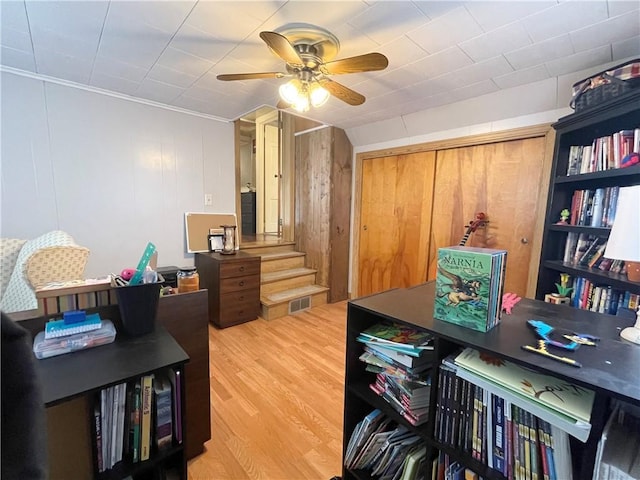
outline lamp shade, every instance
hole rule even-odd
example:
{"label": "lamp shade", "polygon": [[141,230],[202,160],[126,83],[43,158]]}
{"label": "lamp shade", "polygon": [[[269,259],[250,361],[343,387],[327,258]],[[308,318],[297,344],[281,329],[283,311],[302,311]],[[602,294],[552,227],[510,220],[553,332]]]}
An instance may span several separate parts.
{"label": "lamp shade", "polygon": [[[608,258],[623,260],[631,265],[634,262],[640,262],[640,185],[634,185],[636,186],[620,187],[614,223],[612,227],[605,251],[604,256]],[[628,267],[628,275],[630,280],[636,281],[634,276],[632,280],[632,273]]]}

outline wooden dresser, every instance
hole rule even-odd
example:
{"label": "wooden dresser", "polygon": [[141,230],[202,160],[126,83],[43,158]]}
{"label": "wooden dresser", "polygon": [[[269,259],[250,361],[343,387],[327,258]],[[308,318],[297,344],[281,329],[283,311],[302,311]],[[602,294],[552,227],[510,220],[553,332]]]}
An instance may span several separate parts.
{"label": "wooden dresser", "polygon": [[195,264],[200,277],[200,288],[208,289],[209,307],[209,319],[216,327],[223,328],[253,320],[258,317],[260,310],[260,270],[261,260],[259,256],[254,256],[238,250],[235,255],[225,255],[218,253],[198,253],[195,257]]}

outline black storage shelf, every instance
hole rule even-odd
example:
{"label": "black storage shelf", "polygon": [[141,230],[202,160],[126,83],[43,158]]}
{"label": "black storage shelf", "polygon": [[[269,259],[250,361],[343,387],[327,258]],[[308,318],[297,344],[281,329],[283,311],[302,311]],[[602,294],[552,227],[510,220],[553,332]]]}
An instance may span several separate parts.
{"label": "black storage shelf", "polygon": [[577,225],[557,225],[561,213],[564,208],[571,208],[573,193],[578,190],[594,190],[599,188],[632,186],[640,184],[640,163],[629,167],[566,176],[571,146],[589,145],[597,138],[611,135],[622,130],[632,130],[640,127],[640,88],[593,108],[564,117],[553,125],[556,130],[555,145],[551,179],[548,196],[536,292],[536,299],[544,299],[546,294],[555,292],[560,272],[567,273],[574,278],[582,277],[601,286],[610,286],[615,289],[636,293],[640,293],[640,284],[629,281],[626,275],[617,274],[563,262],[565,246],[569,233],[592,235],[603,238],[609,236],[611,228],[605,228]]}
{"label": "black storage shelf", "polygon": [[[375,408],[379,408],[395,420],[399,417],[385,401],[368,388],[374,377],[364,369],[358,358],[362,351],[362,344],[355,340],[360,331],[381,321],[393,321],[412,326],[432,334],[435,340],[434,361],[429,420],[423,427],[408,427],[425,440],[427,447],[427,459],[433,459],[442,451],[466,467],[491,480],[505,480],[503,475],[474,458],[468,453],[437,441],[434,430],[438,388],[437,375],[440,361],[453,351],[467,346],[539,372],[593,390],[596,396],[591,416],[592,433],[586,443],[571,441],[574,478],[589,478],[593,470],[598,440],[604,427],[611,399],[616,398],[640,406],[640,385],[635,377],[640,359],[640,349],[619,337],[620,328],[629,326],[629,319],[524,298],[515,306],[512,315],[503,315],[501,323],[485,334],[433,318],[435,287],[434,281],[423,285],[406,289],[395,289],[349,302],[347,314],[347,336],[343,444],[343,455],[356,424]],[[528,319],[540,319],[556,328],[589,333],[601,339],[596,349],[581,348],[571,354],[583,367],[577,368],[527,352],[520,347],[535,342],[537,337],[526,324]],[[352,471],[343,467],[343,480],[368,480],[372,478],[369,472],[360,470]],[[432,473],[428,470],[420,480],[430,479]]]}

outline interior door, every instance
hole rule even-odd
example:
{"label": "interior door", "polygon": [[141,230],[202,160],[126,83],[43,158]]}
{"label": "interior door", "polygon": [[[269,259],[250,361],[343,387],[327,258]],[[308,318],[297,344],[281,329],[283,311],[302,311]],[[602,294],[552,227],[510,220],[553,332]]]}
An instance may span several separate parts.
{"label": "interior door", "polygon": [[526,292],[529,264],[531,257],[535,223],[539,210],[546,207],[538,203],[542,177],[546,141],[544,136],[482,145],[441,150],[437,153],[430,249],[429,279],[435,279],[437,249],[444,246],[457,245],[465,232],[466,227],[478,211],[487,214],[489,222],[486,227],[478,230],[470,236],[467,246],[507,249],[507,266],[505,284],[505,291],[524,296]]}
{"label": "interior door", "polygon": [[435,168],[436,152],[421,152],[362,160],[362,185],[358,259],[358,297],[397,287],[407,287],[423,283],[426,279]]}
{"label": "interior door", "polygon": [[279,149],[279,130],[277,126],[271,125],[265,125],[264,171],[264,205],[265,209],[264,214],[264,232],[278,234],[279,232],[279,188],[280,184]]}

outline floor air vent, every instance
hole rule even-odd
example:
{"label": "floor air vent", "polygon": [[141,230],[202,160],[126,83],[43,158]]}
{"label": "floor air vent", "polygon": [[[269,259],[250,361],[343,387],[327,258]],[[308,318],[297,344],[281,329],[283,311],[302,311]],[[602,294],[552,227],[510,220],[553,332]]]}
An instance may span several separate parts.
{"label": "floor air vent", "polygon": [[311,296],[306,296],[290,301],[289,304],[289,314],[292,314],[301,311],[309,309],[311,305]]}

